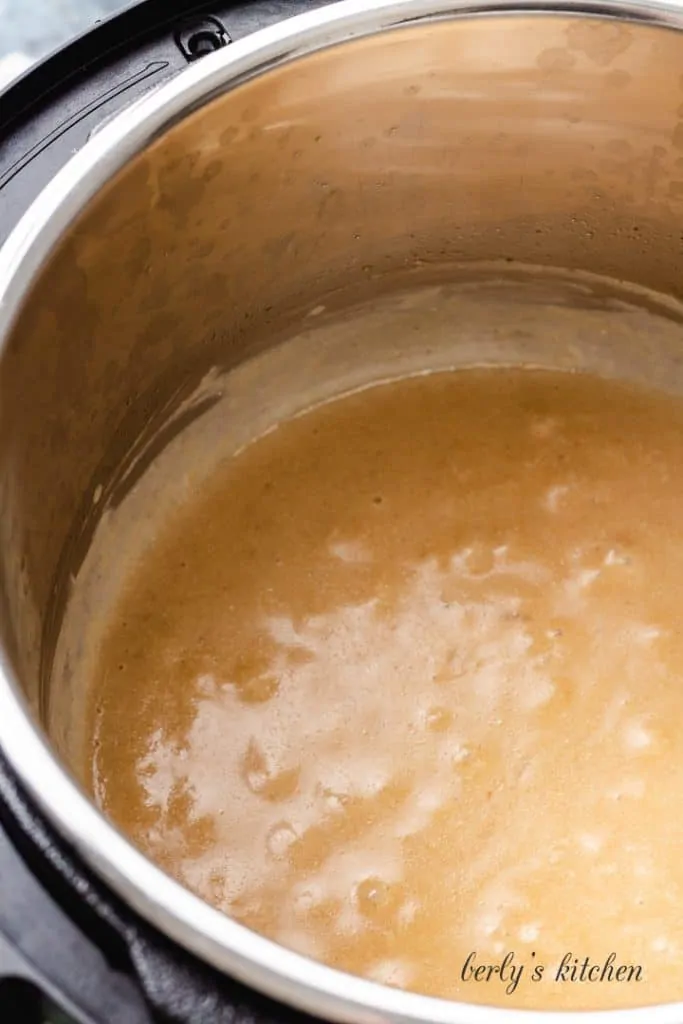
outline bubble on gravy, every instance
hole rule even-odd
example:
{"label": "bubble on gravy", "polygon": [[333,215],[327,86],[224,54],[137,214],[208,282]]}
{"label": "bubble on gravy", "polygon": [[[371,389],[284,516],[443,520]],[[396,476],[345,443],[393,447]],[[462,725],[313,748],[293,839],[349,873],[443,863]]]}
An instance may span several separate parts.
{"label": "bubble on gravy", "polygon": [[[191,889],[239,921],[307,955],[388,985],[465,1001],[561,1009],[652,1004],[682,997],[683,824],[672,810],[683,789],[682,691],[683,639],[677,617],[683,598],[683,402],[664,392],[675,378],[683,327],[636,305],[529,301],[500,281],[488,291],[437,286],[393,297],[327,321],[321,308],[299,338],[219,381],[227,399],[175,443],[118,510],[108,510],[68,610],[54,672],[71,678],[71,715],[56,707],[53,720],[102,808],[144,852]],[[565,953],[602,962],[614,950],[619,963],[643,965],[639,984],[590,986],[552,981]],[[481,963],[499,962],[511,950],[519,962],[547,964],[543,985],[524,979],[514,991],[462,979],[462,966],[473,949]],[[515,352],[537,368],[510,367],[510,322],[520,334]],[[621,370],[660,389],[604,378]],[[293,390],[308,399],[299,410],[283,406]],[[366,347],[379,336],[370,384]],[[475,350],[494,366],[467,369]]]}

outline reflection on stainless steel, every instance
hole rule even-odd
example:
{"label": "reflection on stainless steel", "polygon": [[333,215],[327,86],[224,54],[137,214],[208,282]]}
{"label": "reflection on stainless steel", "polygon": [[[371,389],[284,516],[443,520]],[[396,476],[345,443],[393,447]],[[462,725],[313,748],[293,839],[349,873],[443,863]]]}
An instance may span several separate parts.
{"label": "reflection on stainless steel", "polygon": [[[472,4],[419,0],[368,3],[350,0],[253,36],[200,63],[104,128],[57,178],[28,214],[0,255],[0,466],[0,591],[4,653],[0,692],[0,745],[49,818],[106,880],[147,918],[211,963],[274,995],[323,1016],[344,1021],[411,1020],[483,1022],[504,1017],[502,1012],[420,998],[342,975],[276,947],[208,907],[161,873],[111,828],[73,782],[32,718],[41,705],[64,589],[87,548],[93,502],[135,440],[193,390],[213,366],[226,370],[273,342],[305,309],[429,265],[512,261],[574,269],[623,280],[680,299],[683,295],[683,18],[676,4]],[[660,1024],[680,1021],[682,1007],[661,1007],[636,1016]],[[670,388],[683,390],[683,353],[669,362]],[[618,1011],[610,1019],[629,1021],[635,1014]],[[530,1015],[508,1012],[506,1020],[528,1020]]]}

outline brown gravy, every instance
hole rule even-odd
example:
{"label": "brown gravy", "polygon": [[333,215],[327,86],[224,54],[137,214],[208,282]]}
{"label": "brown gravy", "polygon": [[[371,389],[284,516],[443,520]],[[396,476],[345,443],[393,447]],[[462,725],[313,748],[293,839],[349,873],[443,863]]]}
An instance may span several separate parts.
{"label": "brown gravy", "polygon": [[[499,369],[435,373],[368,388],[289,420],[229,460],[168,525],[133,573],[105,634],[94,678],[86,772],[100,805],[150,857],[206,900],[276,941],[351,972],[415,991],[469,1001],[552,1008],[619,1006],[673,1000],[683,995],[683,816],[677,811],[683,791],[683,402],[652,392],[578,373]],[[641,976],[592,984],[555,980],[560,959],[566,954],[591,964],[640,965]],[[483,984],[462,969],[474,950],[472,965],[499,964],[510,951],[525,970],[511,993],[495,973]],[[537,963],[545,966],[541,984],[531,981]]]}

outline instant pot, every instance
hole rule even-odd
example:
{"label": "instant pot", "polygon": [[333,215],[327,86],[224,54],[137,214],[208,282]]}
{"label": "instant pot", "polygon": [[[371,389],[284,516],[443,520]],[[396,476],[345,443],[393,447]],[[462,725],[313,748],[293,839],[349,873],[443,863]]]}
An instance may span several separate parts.
{"label": "instant pot", "polygon": [[[96,27],[28,73],[0,97],[0,340],[0,1022],[69,1019],[80,1024],[136,1024],[155,1020],[194,1024],[265,1024],[314,1018],[358,1024],[392,1021],[448,1024],[525,1024],[555,1016],[443,1002],[350,977],[275,946],[202,903],[146,860],[95,809],[42,729],[50,694],[50,662],[68,583],[83,558],[100,494],[113,500],[117,466],[140,440],[163,444],[163,424],[212,368],[235,366],[296,322],[295,311],[354,282],[369,290],[422,265],[563,267],[683,298],[683,10],[676,3],[545,0],[350,0],[330,5],[284,0],[205,4],[149,0]],[[683,1024],[683,1004],[638,1010],[556,1015],[564,1022]]]}

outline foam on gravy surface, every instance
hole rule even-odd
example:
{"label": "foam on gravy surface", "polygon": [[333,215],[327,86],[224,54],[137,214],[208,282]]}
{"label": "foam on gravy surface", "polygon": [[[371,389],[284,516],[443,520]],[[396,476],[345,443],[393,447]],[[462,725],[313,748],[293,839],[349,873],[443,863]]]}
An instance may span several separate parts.
{"label": "foam on gravy surface", "polygon": [[[683,599],[683,403],[673,398],[582,374],[497,368],[425,375],[366,389],[289,420],[227,461],[169,522],[133,572],[104,635],[93,678],[86,771],[100,804],[151,858],[218,908],[282,943],[351,972],[416,991],[469,1001],[563,1008],[645,1004],[683,995],[683,818],[676,810],[683,792],[683,635],[679,622]],[[640,963],[644,977],[638,984],[560,984],[549,977],[566,952],[600,962],[614,950],[618,963]],[[464,981],[460,970],[473,949],[480,963],[497,963],[512,949],[518,962],[547,964],[544,984],[530,984],[531,970],[509,996],[501,984]]]}

